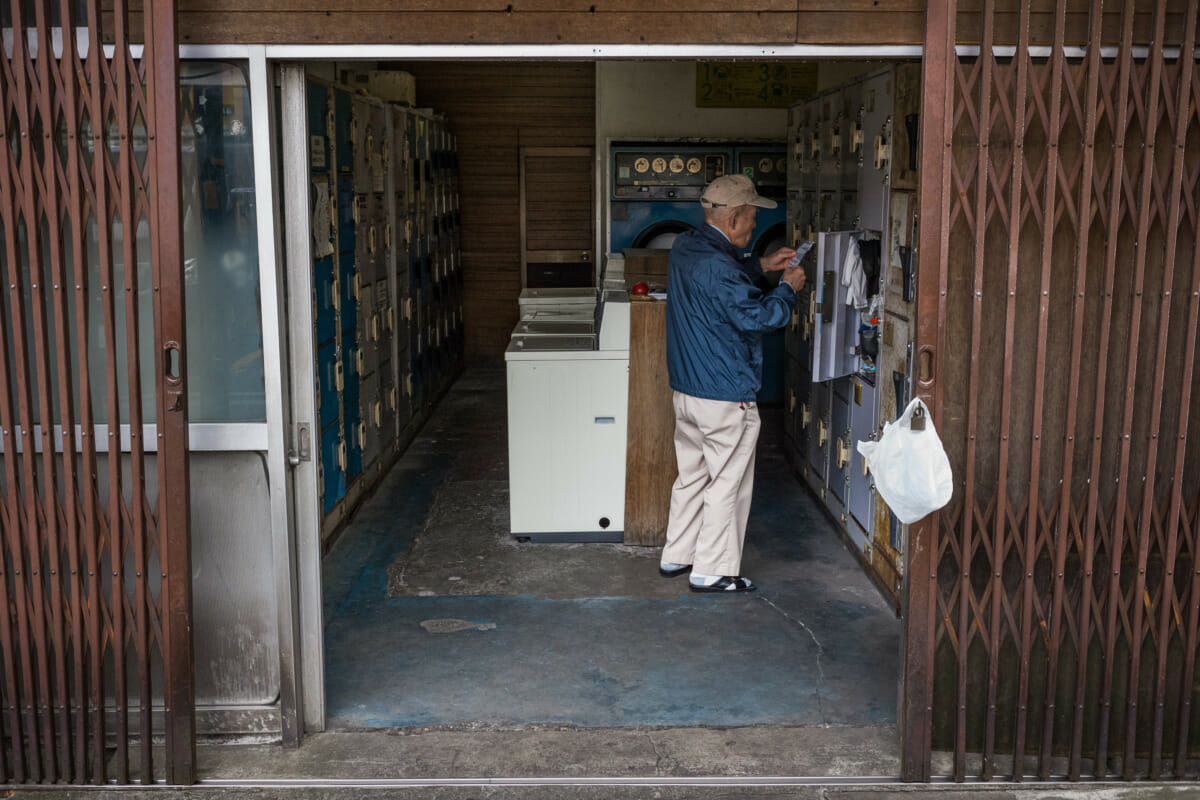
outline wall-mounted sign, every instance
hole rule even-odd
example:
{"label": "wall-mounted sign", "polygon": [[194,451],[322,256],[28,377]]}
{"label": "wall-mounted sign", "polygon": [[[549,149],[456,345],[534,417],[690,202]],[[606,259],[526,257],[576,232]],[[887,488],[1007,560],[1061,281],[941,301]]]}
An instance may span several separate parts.
{"label": "wall-mounted sign", "polygon": [[696,107],[701,108],[786,108],[796,101],[816,94],[817,86],[817,63],[792,64],[784,62],[698,62],[696,72]]}

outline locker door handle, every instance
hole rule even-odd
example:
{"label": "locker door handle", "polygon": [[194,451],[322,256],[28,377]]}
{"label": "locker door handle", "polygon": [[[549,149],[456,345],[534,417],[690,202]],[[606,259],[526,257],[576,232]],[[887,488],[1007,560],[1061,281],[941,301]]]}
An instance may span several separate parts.
{"label": "locker door handle", "polygon": [[345,441],[338,444],[337,461],[340,469],[344,472],[346,471],[347,463],[347,447]]}
{"label": "locker door handle", "polygon": [[843,437],[838,437],[836,444],[836,458],[839,469],[845,468],[850,459],[851,451],[849,445]]}
{"label": "locker door handle", "polygon": [[807,428],[811,422],[811,412],[809,406],[805,403],[801,403],[801,421],[802,427]]}
{"label": "locker door handle", "polygon": [[338,392],[342,392],[344,389],[344,372],[342,364],[339,360],[335,367],[335,385]]}
{"label": "locker door handle", "polygon": [[889,159],[890,155],[890,144],[885,141],[883,136],[876,136],[874,146],[874,169],[878,171],[882,170]]}
{"label": "locker door handle", "polygon": [[818,447],[823,449],[828,439],[828,431],[824,419],[818,420],[817,433]]}
{"label": "locker door handle", "polygon": [[861,122],[856,121],[853,126],[852,137],[852,152],[859,152],[861,151],[864,139],[864,133]]}
{"label": "locker door handle", "polygon": [[794,390],[789,389],[788,396],[788,405],[789,413],[794,413],[796,405],[796,396]]}

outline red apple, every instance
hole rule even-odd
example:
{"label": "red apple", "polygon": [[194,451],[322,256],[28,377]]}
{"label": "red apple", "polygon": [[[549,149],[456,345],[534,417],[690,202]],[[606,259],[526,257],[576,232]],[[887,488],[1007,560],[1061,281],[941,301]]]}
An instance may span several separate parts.
{"label": "red apple", "polygon": [[630,293],[636,295],[649,295],[649,288],[647,284],[643,282],[639,282],[631,288]]}

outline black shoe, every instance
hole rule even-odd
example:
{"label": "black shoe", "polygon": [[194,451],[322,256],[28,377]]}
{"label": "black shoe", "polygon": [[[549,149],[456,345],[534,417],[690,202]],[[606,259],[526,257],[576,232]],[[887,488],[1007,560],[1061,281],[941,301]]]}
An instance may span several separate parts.
{"label": "black shoe", "polygon": [[699,585],[689,581],[690,591],[702,593],[747,592],[754,591],[757,587],[747,578],[740,576],[724,576],[714,583],[709,585]]}
{"label": "black shoe", "polygon": [[660,565],[659,570],[660,575],[667,578],[676,577],[691,570],[691,565],[684,565],[674,569],[669,570],[665,569]]}

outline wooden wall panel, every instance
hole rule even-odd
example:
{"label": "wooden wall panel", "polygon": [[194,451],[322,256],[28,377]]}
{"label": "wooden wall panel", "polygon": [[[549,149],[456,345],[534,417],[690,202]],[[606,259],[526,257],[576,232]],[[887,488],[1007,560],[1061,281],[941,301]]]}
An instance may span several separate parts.
{"label": "wooden wall panel", "polygon": [[[467,358],[476,360],[501,358],[517,319],[520,288],[519,153],[520,146],[595,146],[595,67],[589,63],[523,63],[505,62],[471,63],[416,62],[380,66],[402,68],[416,76],[417,102],[447,115],[457,136],[462,210],[462,252]],[[590,186],[575,187],[582,197],[563,201],[590,204]]]}
{"label": "wooden wall panel", "polygon": [[[650,6],[640,0],[347,0],[332,8],[322,0],[178,0],[180,41],[187,43],[310,43],[533,44],[582,43],[613,44],[918,44],[922,41],[925,0],[663,0]],[[1053,30],[1053,0],[1035,0],[1030,18],[1030,44],[1049,43]],[[1088,42],[1087,0],[1068,1],[1064,36],[1068,45]],[[1016,15],[1013,0],[997,0],[994,37],[997,44],[1012,44],[1016,37]],[[1182,35],[1184,0],[1169,0],[1165,45],[1178,45]],[[984,0],[966,0],[959,6],[959,31],[977,31]],[[1120,12],[1106,8],[1101,28],[1103,44],[1115,44],[1120,37]],[[1134,43],[1145,44],[1152,38],[1150,4],[1135,16]],[[136,12],[142,4],[136,0],[131,4]]]}

